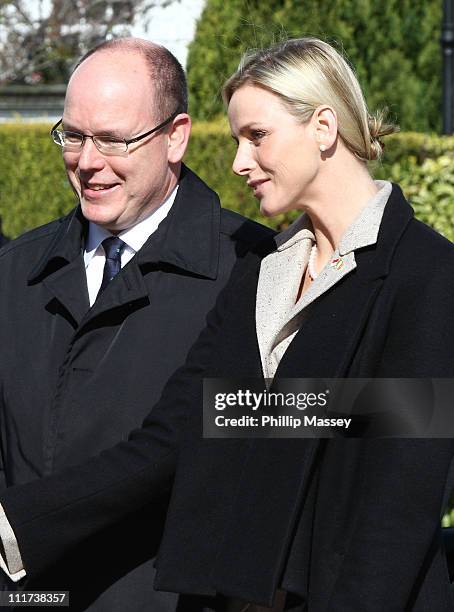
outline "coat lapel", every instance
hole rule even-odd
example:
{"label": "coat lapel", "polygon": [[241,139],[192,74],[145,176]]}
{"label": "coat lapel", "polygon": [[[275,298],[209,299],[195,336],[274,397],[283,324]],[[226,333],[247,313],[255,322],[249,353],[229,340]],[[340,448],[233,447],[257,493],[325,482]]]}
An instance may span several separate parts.
{"label": "coat lapel", "polygon": [[77,326],[89,308],[89,301],[83,257],[85,223],[79,206],[66,217],[62,219],[60,227],[56,233],[54,240],[30,274],[28,280],[28,285],[35,285],[41,281],[49,293],[49,304],[54,298],[68,312],[73,321],[73,326]]}
{"label": "coat lapel", "polygon": [[85,315],[89,308],[89,302],[87,285],[83,257],[81,253],[75,259],[52,274],[43,279],[43,284],[49,292],[52,298],[57,299],[66,311],[70,314],[74,321],[76,327]]}
{"label": "coat lapel", "polygon": [[97,317],[104,314],[109,311],[124,307],[130,310],[135,308],[145,300],[149,303],[149,292],[140,269],[135,263],[133,258],[109,284],[109,285],[98,297],[90,310],[88,311],[84,320],[80,325],[83,326]]}
{"label": "coat lapel", "polygon": [[295,300],[308,259],[312,243],[310,236],[303,235],[301,239],[286,245],[285,249],[275,251],[262,260],[261,264],[256,297],[256,320],[257,336],[260,352],[263,372],[266,372],[266,360],[267,356],[275,345],[279,333],[295,315]]}
{"label": "coat lapel", "polygon": [[[276,346],[287,339],[304,325],[304,321],[307,315],[306,310],[311,304],[356,268],[355,255],[351,252],[341,258],[338,252],[334,254],[332,260],[325,268],[317,279],[295,304],[295,300],[308,259],[311,246],[310,240],[299,245],[298,252],[293,253],[294,247],[283,253],[278,251],[265,259],[262,264],[257,294],[256,314],[257,334],[260,348],[263,371],[268,371],[267,357]],[[286,285],[286,290],[280,290],[281,285]],[[289,294],[288,290],[289,284],[293,288]],[[291,266],[288,257],[292,257]]]}
{"label": "coat lapel", "polygon": [[400,238],[413,215],[412,209],[405,200],[401,191],[397,186],[393,186],[393,190],[383,215],[377,243],[355,251],[356,268],[308,306],[304,318],[298,331],[283,357],[276,372],[276,377],[283,378],[299,377],[303,378],[318,377],[327,378],[348,376],[348,370],[375,299],[389,271],[394,252]]}

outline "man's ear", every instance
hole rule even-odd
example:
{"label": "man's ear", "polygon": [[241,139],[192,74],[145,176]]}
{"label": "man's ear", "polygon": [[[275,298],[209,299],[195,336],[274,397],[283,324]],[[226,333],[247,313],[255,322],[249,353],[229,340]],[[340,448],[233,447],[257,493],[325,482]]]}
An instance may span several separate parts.
{"label": "man's ear", "polygon": [[192,125],[190,116],[185,113],[179,113],[172,122],[168,134],[168,159],[170,163],[177,163],[181,162],[187,147]]}

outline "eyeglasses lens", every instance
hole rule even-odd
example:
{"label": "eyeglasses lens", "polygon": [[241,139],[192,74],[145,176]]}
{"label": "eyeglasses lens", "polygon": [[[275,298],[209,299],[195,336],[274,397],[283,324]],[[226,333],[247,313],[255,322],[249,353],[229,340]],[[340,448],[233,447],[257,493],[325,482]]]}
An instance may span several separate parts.
{"label": "eyeglasses lens", "polygon": [[85,137],[80,134],[61,130],[54,130],[52,133],[52,137],[54,142],[68,151],[78,151],[82,148],[85,138],[91,138],[100,152],[107,153],[119,153],[127,151],[127,146],[124,140],[117,139],[110,137],[102,137],[98,136],[90,137]]}

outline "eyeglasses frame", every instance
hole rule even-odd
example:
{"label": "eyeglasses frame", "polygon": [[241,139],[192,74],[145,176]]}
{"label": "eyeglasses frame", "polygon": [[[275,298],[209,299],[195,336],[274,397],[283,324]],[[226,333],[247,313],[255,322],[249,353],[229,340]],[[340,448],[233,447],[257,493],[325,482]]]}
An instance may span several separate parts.
{"label": "eyeglasses frame", "polygon": [[[117,140],[125,143],[126,147],[126,153],[128,150],[128,146],[133,143],[138,142],[143,139],[147,137],[161,129],[170,123],[181,111],[177,110],[171,115],[157,126],[150,130],[134,138],[126,140],[118,138]],[[82,141],[80,146],[80,150],[82,150],[86,139],[89,138],[91,139],[98,150],[102,153],[94,139],[102,136],[92,135],[88,135],[76,132],[70,132],[76,134],[82,137]],[[66,145],[60,145],[54,140],[53,135],[59,125],[62,124],[62,118],[50,129],[50,134],[52,138],[55,143],[63,148]]]}

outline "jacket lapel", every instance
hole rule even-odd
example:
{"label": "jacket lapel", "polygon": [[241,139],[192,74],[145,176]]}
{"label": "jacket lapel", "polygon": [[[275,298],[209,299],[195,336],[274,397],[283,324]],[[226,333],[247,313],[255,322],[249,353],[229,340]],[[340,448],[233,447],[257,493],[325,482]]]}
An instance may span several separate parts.
{"label": "jacket lapel", "polygon": [[275,345],[279,331],[283,329],[294,316],[295,306],[295,300],[308,259],[312,243],[311,237],[307,236],[286,245],[286,249],[274,251],[262,260],[257,288],[256,301],[256,318],[257,338],[259,346],[263,371],[266,372],[266,357]]}
{"label": "jacket lapel", "polygon": [[74,325],[77,326],[85,315],[89,308],[89,301],[84,263],[82,254],[78,254],[77,258],[67,264],[54,273],[43,279],[43,284],[49,292],[51,297],[57,299],[65,310],[70,314],[74,321]]}
{"label": "jacket lapel", "polygon": [[[265,259],[262,263],[257,293],[256,313],[257,331],[263,369],[266,371],[266,356],[281,342],[288,336],[298,330],[303,324],[306,314],[305,309],[357,267],[352,251],[341,258],[337,252],[332,260],[317,279],[296,303],[295,300],[309,256],[311,241],[307,241],[300,246],[295,254],[292,247],[285,252],[277,251]],[[285,290],[280,290],[282,284],[287,286]],[[289,284],[292,288],[291,293],[287,292]]]}
{"label": "jacket lapel", "polygon": [[309,305],[298,332],[289,346],[280,363],[276,373],[278,378],[289,378],[296,377],[305,378],[318,377],[327,378],[348,376],[348,370],[372,306],[384,280],[388,274],[395,249],[402,234],[413,216],[413,212],[400,190],[395,184],[383,215],[377,243],[355,251],[356,270],[345,276],[334,286]]}
{"label": "jacket lapel", "polygon": [[148,304],[149,298],[149,292],[140,269],[135,263],[133,258],[109,284],[107,288],[100,294],[91,308],[86,314],[85,318],[81,323],[81,327],[83,327],[95,318],[115,309],[125,308],[129,311],[138,307],[143,303],[144,299]]}

